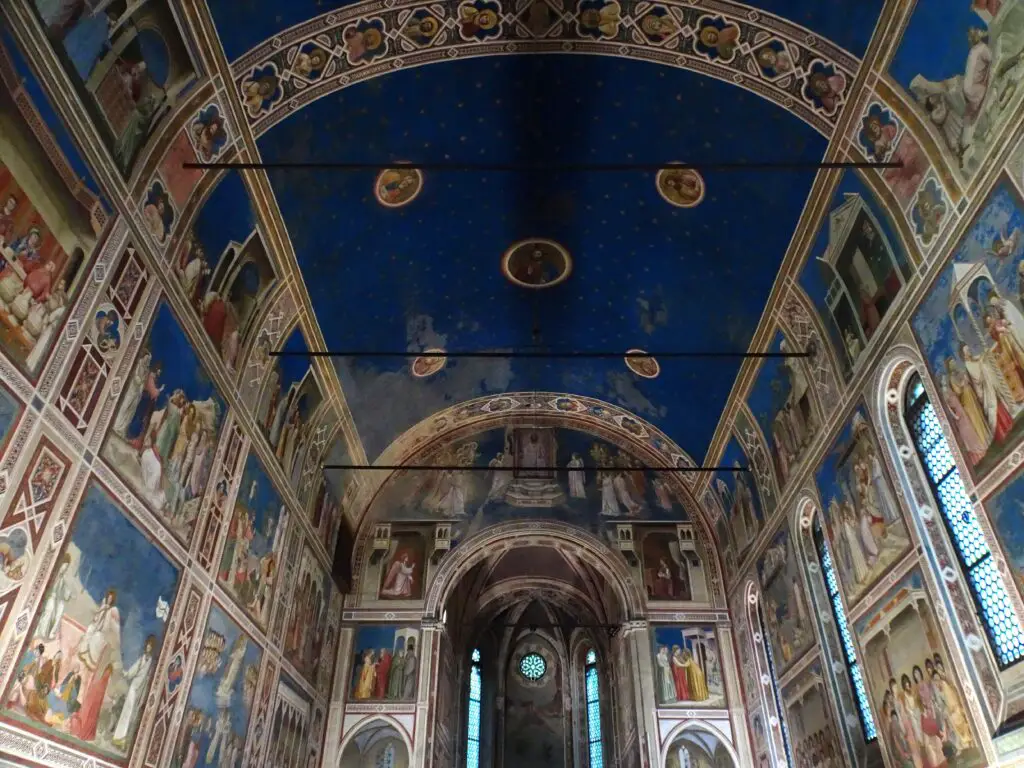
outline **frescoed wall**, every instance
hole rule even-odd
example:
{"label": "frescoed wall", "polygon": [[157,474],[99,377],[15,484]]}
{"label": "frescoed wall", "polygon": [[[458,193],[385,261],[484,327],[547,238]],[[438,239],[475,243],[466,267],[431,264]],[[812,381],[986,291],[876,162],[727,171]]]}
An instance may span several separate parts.
{"label": "frescoed wall", "polygon": [[[226,29],[223,0],[181,4],[165,0],[25,0],[3,14],[3,41],[26,49],[0,53],[0,744],[18,759],[54,766],[389,766],[467,759],[469,712],[481,715],[483,767],[583,763],[597,732],[608,765],[722,768],[784,764],[783,728],[794,765],[885,764],[916,768],[1013,764],[1020,670],[991,663],[960,568],[927,483],[899,473],[917,459],[890,435],[901,402],[883,381],[896,354],[918,355],[966,485],[961,520],[977,515],[997,578],[1005,554],[1011,591],[1000,611],[1008,623],[1024,596],[1020,412],[1024,412],[1024,200],[1021,156],[998,168],[1022,114],[1024,0],[865,1],[851,11],[848,31],[830,4],[754,0],[758,14],[679,3],[670,9],[585,2],[558,20],[545,3],[378,9],[308,40],[285,29],[306,19],[299,4],[253,11]],[[762,143],[794,161],[817,161],[826,144],[903,167],[821,174],[815,187],[693,172],[621,181],[627,200],[590,205],[587,189],[553,181],[526,233],[502,211],[493,177],[457,198],[434,171],[356,171],[321,184],[309,169],[243,172],[181,167],[183,162],[245,157],[254,145],[279,160],[358,141],[365,120],[397,147],[497,155],[516,145],[484,119],[478,129],[507,139],[483,150],[452,122],[442,143],[424,142],[420,101],[463,97],[423,86],[405,103],[351,75],[397,52],[427,56],[512,34],[518,51],[578,35],[620,58],[570,57],[595,93],[633,77],[628,57],[645,47],[693,65],[685,82],[719,74],[744,86],[670,127],[684,148],[704,122],[739,142],[758,125]],[[500,275],[475,270],[518,238],[571,221],[577,212],[592,223],[565,232],[576,268],[555,313],[531,309],[535,339],[551,349],[563,324],[575,343],[656,349],[710,340],[729,352],[768,352],[755,366],[682,374],[679,360],[612,362],[600,374],[461,360],[312,364],[313,339],[371,339],[382,349],[522,347]],[[611,163],[631,132],[666,147],[657,126],[680,86],[639,87],[628,95],[650,105],[595,115],[623,133],[602,133]],[[502,77],[511,91],[475,96],[515,122],[532,116],[506,108],[556,57],[531,70],[521,57],[476,67],[481,84]],[[808,546],[801,504],[821,510],[836,591],[813,609],[805,585],[825,567]],[[371,475],[318,467],[413,453],[442,472],[395,472],[378,489]],[[356,591],[342,599],[330,572],[339,530],[352,531]],[[534,539],[513,554],[503,539],[471,564],[463,560],[475,537],[520,523]],[[804,119],[800,131],[772,119],[739,119],[757,91]],[[835,688],[840,676],[868,703],[880,741],[864,747],[867,725]],[[576,307],[572,290],[613,273],[614,298]],[[565,121],[562,139],[537,135],[541,150],[568,158],[582,128]],[[332,132],[310,116],[340,101],[350,121]],[[397,294],[408,310],[420,293],[444,303],[425,314],[390,312]],[[468,636],[465,608],[479,608],[497,632]],[[515,390],[584,391],[602,402],[560,395],[514,398]],[[440,603],[433,587],[461,567],[467,576]],[[482,698],[473,706],[472,650],[480,651]],[[516,613],[523,589],[545,605],[544,612]],[[613,241],[654,230],[648,251]],[[323,310],[343,285],[366,295]],[[462,206],[455,225],[435,208],[446,197]],[[342,83],[360,88],[329,99],[305,98]],[[485,329],[471,294],[501,319]],[[473,258],[442,268],[445,248]],[[277,48],[244,56],[249,37]],[[539,77],[561,104],[564,81]],[[553,523],[572,533],[547,547]],[[818,645],[835,635],[845,656]],[[464,281],[496,292],[458,293]],[[781,222],[757,225],[759,207]],[[289,120],[297,133],[267,132]]]}

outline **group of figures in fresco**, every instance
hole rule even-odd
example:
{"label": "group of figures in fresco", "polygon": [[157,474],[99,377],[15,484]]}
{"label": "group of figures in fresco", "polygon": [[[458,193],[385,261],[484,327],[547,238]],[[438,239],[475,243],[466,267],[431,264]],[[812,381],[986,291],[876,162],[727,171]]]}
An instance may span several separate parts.
{"label": "group of figures in fresco", "polygon": [[[619,448],[580,432],[542,427],[510,427],[491,430],[446,447],[429,460],[447,468],[436,473],[400,473],[386,485],[376,502],[386,516],[399,520],[434,516],[454,521],[468,532],[480,525],[502,520],[531,517],[551,517],[589,526],[604,525],[615,520],[685,520],[688,516],[678,494],[668,478],[644,471],[640,461]],[[488,466],[493,472],[463,471],[450,467]],[[603,468],[597,471],[586,469],[589,463]]]}
{"label": "group of figures in fresco", "polygon": [[161,304],[151,327],[147,343],[136,360],[104,447],[104,452],[132,486],[166,521],[179,536],[185,536],[194,526],[216,453],[220,427],[226,407],[209,380],[167,305]]}
{"label": "group of figures in fresco", "polygon": [[353,660],[350,694],[353,701],[411,701],[415,699],[419,666],[417,651],[419,633],[415,628],[388,626],[362,626],[357,633],[355,646],[358,650]]}
{"label": "group of figures in fresco", "polygon": [[669,627],[659,626],[652,629],[653,641],[652,653],[655,671],[656,697],[660,706],[687,704],[693,706],[720,707],[725,705],[724,687],[716,637],[712,628],[697,626]]}
{"label": "group of figures in fresco", "polygon": [[[59,558],[54,574],[3,700],[4,711],[17,720],[78,745],[88,745],[119,759],[129,753],[156,667],[168,617],[177,593],[178,569],[126,519],[106,493],[95,485],[90,486],[70,533],[70,542]],[[139,572],[148,573],[145,581],[136,579]]]}

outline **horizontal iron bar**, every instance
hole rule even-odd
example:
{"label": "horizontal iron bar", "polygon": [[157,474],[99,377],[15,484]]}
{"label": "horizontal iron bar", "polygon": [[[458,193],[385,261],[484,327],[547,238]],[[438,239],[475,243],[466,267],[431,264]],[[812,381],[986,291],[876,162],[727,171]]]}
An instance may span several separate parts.
{"label": "horizontal iron bar", "polygon": [[435,171],[470,172],[516,172],[535,173],[568,172],[625,172],[691,169],[706,171],[754,170],[759,171],[811,171],[831,169],[880,169],[903,168],[903,161],[883,162],[850,162],[846,161],[824,162],[744,162],[740,161],[691,163],[573,164],[529,165],[523,164],[478,163],[399,162],[367,163],[321,161],[316,162],[286,161],[266,162],[186,162],[181,165],[185,169],[218,170],[323,170],[348,171],[376,171],[395,168],[402,168]]}
{"label": "horizontal iron bar", "polygon": [[474,352],[348,351],[319,351],[279,350],[268,353],[272,356],[281,357],[345,357],[390,358],[477,358],[510,359],[518,358],[547,359],[572,358],[581,359],[653,358],[657,359],[694,358],[807,358],[813,356],[810,351],[788,353],[778,352],[749,352],[705,351],[667,352],[662,351],[640,352],[528,352],[479,351]]}
{"label": "horizontal iron bar", "polygon": [[534,467],[510,466],[493,467],[489,466],[437,465],[374,465],[352,464],[323,464],[322,470],[359,470],[398,471],[402,470],[421,471],[518,472],[607,471],[635,471],[640,470],[661,473],[745,472],[751,471],[747,467],[712,466],[708,467],[666,467],[645,465],[628,467],[616,466],[598,466],[588,465],[577,467],[560,467],[556,466]]}

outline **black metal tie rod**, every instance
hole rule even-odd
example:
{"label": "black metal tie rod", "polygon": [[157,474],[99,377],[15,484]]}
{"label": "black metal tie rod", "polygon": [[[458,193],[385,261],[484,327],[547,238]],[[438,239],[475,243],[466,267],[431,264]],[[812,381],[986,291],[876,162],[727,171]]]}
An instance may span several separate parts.
{"label": "black metal tie rod", "polygon": [[770,352],[693,351],[674,352],[660,351],[630,352],[617,351],[611,352],[590,352],[492,351],[460,352],[436,351],[379,351],[357,350],[320,351],[299,350],[280,350],[269,352],[272,357],[302,357],[429,358],[552,359],[591,359],[648,358],[663,359],[702,358],[809,358],[813,356],[811,351],[791,352]]}
{"label": "black metal tie rod", "polygon": [[563,163],[549,164],[493,163],[412,162],[392,161],[380,163],[315,161],[262,161],[258,162],[187,162],[182,164],[183,169],[217,170],[328,170],[346,172],[371,171],[399,168],[444,172],[501,172],[524,173],[615,172],[651,172],[690,169],[702,171],[813,171],[835,169],[882,169],[903,168],[903,162],[858,162],[854,161],[818,162],[731,162],[592,164]]}
{"label": "black metal tie rod", "polygon": [[600,472],[645,471],[662,473],[750,472],[749,468],[744,466],[721,466],[699,467],[694,466],[672,467],[642,465],[638,466],[602,466],[586,465],[577,467],[559,466],[529,467],[517,466],[455,465],[417,464],[413,465],[401,464],[390,465],[342,464],[324,464],[321,469],[328,470],[416,471],[455,471],[478,472],[551,472],[578,471]]}

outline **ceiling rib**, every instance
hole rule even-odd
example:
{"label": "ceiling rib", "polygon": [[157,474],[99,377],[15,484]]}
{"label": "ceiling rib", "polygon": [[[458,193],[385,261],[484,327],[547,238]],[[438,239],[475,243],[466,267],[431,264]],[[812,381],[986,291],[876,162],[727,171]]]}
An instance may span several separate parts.
{"label": "ceiling rib", "polygon": [[217,170],[224,169],[247,170],[324,170],[347,171],[381,171],[399,166],[408,169],[457,172],[516,172],[539,173],[589,172],[655,172],[663,170],[736,171],[814,171],[832,169],[898,169],[903,167],[903,160],[887,162],[859,161],[828,161],[816,162],[770,161],[759,162],[741,161],[722,162],[716,161],[686,163],[676,162],[659,163],[553,164],[536,165],[522,164],[428,162],[398,162],[375,163],[326,161],[264,161],[186,162],[182,164],[182,169]]}

